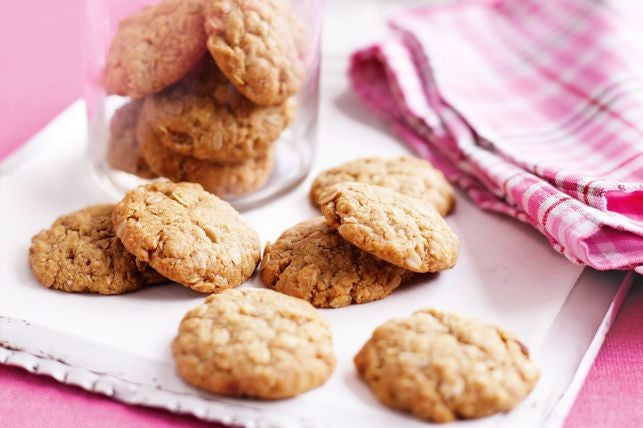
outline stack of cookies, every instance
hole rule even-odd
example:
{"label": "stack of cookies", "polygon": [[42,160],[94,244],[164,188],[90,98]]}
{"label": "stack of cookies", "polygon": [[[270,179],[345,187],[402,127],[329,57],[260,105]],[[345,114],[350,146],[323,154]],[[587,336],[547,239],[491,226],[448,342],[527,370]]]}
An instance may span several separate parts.
{"label": "stack of cookies", "polygon": [[305,78],[304,61],[306,50],[306,35],[287,0],[165,0],[122,20],[108,50],[103,81],[107,93],[132,98],[112,116],[107,154],[108,163],[114,168],[146,178],[165,177],[175,182],[196,182],[212,193],[225,197],[242,195],[255,191],[266,183],[273,167],[276,143],[282,133],[294,121],[296,106],[293,96],[301,89]]}
{"label": "stack of cookies", "polygon": [[324,215],[302,222],[287,230],[273,243],[266,244],[261,265],[261,277],[266,286],[277,291],[307,300],[317,307],[340,307],[356,303],[364,303],[386,297],[416,273],[437,272],[453,267],[457,258],[459,240],[442,218],[454,209],[454,191],[441,173],[424,160],[409,157],[389,158],[362,158],[323,172],[314,180],[310,194],[312,202],[320,207]]}
{"label": "stack of cookies", "polygon": [[58,218],[50,228],[42,231],[32,238],[32,244],[29,250],[29,260],[36,279],[46,287],[69,292],[85,292],[103,294],[119,294],[135,290],[143,286],[172,281],[197,291],[211,293],[238,286],[253,274],[260,258],[260,241],[257,233],[232,206],[194,183],[175,183],[160,181],[132,189],[118,204],[93,206]]}

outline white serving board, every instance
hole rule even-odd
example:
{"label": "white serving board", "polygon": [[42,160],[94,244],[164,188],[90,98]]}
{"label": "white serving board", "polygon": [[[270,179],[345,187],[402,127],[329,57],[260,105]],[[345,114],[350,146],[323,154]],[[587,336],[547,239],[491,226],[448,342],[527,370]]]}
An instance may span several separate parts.
{"label": "white serving board", "polygon": [[[533,351],[543,370],[543,378],[537,390],[512,413],[465,424],[480,426],[514,426],[517,418],[523,427],[552,419],[561,397],[570,386],[584,355],[592,352],[591,341],[604,334],[600,327],[616,294],[621,277],[584,274],[584,280],[576,282],[582,270],[551,250],[545,239],[524,224],[479,210],[460,194],[456,211],[448,220],[462,240],[459,262],[453,270],[434,276],[423,276],[382,301],[322,312],[332,323],[339,365],[326,385],[294,399],[270,403],[218,398],[192,389],[175,376],[169,346],[183,313],[203,300],[203,296],[177,285],[161,286],[121,296],[72,295],[42,288],[32,277],[26,258],[30,237],[59,215],[90,204],[110,201],[86,174],[84,105],[77,101],[0,168],[0,323],[0,360],[129,402],[158,406],[212,420],[241,423],[250,426],[424,426],[422,422],[380,406],[355,374],[351,359],[376,325],[394,316],[406,315],[421,307],[434,306],[496,322],[517,333]],[[342,74],[329,72],[325,77],[322,104],[320,145],[314,172],[354,157],[373,154],[390,155],[405,153],[405,149],[349,95]],[[306,199],[311,177],[296,190],[269,205],[243,213],[261,234],[262,242],[273,239],[292,224],[318,214]],[[256,276],[244,286],[261,286]],[[565,302],[572,288],[575,299]],[[563,332],[580,328],[583,334]]]}
{"label": "white serving board", "polygon": [[[474,426],[539,426],[560,424],[597,351],[614,314],[630,283],[621,276],[584,271],[553,251],[541,235],[517,221],[480,211],[459,193],[457,211],[447,219],[462,240],[459,262],[453,270],[432,276],[421,276],[383,301],[322,312],[332,324],[338,363],[332,378],[322,387],[290,400],[266,402],[215,397],[187,386],[175,374],[169,347],[183,313],[203,300],[204,296],[178,286],[162,286],[120,296],[71,295],[43,288],[32,278],[26,258],[30,237],[62,214],[93,204],[112,200],[88,176],[85,157],[86,125],[83,102],[73,104],[15,155],[0,164],[0,361],[10,364],[131,403],[160,407],[205,419],[250,426],[306,427],[311,426],[423,426],[427,424],[379,405],[356,375],[351,359],[378,324],[392,317],[407,315],[419,308],[433,306],[496,322],[517,333],[530,348],[544,373],[537,389],[510,414],[455,424]],[[325,41],[326,61],[322,75],[320,135],[314,171],[300,187],[268,205],[243,213],[259,232],[263,243],[276,238],[284,229],[319,213],[308,203],[307,192],[313,176],[321,170],[356,157],[409,153],[351,94],[344,73],[348,51],[369,40],[370,31],[383,32],[382,19],[392,2],[356,2],[340,10],[337,1],[329,1]],[[262,286],[256,276],[244,286]]]}

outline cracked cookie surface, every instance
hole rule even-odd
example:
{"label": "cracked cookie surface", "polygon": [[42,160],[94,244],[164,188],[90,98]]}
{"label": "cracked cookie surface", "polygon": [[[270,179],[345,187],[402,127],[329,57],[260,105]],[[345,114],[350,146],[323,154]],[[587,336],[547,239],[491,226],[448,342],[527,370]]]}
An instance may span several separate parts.
{"label": "cracked cookie surface", "polygon": [[354,358],[357,370],[379,401],[386,405],[397,409],[409,411],[421,418],[437,422],[447,422],[460,418],[476,418],[511,409],[532,390],[539,378],[539,369],[529,358],[528,349],[512,335],[496,326],[434,309],[418,310],[407,318],[390,320],[376,329],[371,337]]}
{"label": "cracked cookie surface", "polygon": [[300,54],[303,49],[305,37],[301,26],[297,21],[288,0],[206,0],[204,6],[205,22],[208,49],[223,72],[237,89],[256,104],[271,105],[283,102],[298,91],[304,79],[304,67]]}
{"label": "cracked cookie surface", "polygon": [[324,217],[320,216],[300,223],[287,230],[273,243],[266,244],[260,270],[263,282],[268,287],[276,291],[306,300],[317,307],[340,307],[356,303],[364,303],[384,298],[394,291],[401,283],[411,277],[412,273],[377,258],[359,249],[342,238],[336,231],[326,224]]}
{"label": "cracked cookie surface", "polygon": [[106,60],[103,82],[107,93],[139,98],[159,91],[183,77],[200,59],[207,50],[202,0],[166,0],[158,4],[146,7],[136,14],[123,19],[119,24],[119,28],[111,43]]}
{"label": "cracked cookie surface", "polygon": [[206,191],[198,184],[186,183],[157,182],[135,188],[128,192],[114,210],[113,220],[117,235],[129,252],[135,255],[138,260],[147,262],[157,271],[166,277],[200,292],[216,292],[239,285],[251,276],[260,258],[259,236],[231,205]]}
{"label": "cracked cookie surface", "polygon": [[459,240],[436,210],[426,201],[410,197],[380,186],[354,182],[346,182],[327,187],[320,197],[321,209],[329,225],[337,229],[342,237],[363,250],[393,264],[415,272],[436,272],[453,267],[457,259]]}
{"label": "cracked cookie surface", "polygon": [[115,169],[133,174],[143,178],[151,179],[159,176],[152,172],[145,160],[141,157],[138,140],[136,136],[136,129],[139,113],[142,106],[142,101],[132,101],[117,109],[112,118],[110,124],[110,134],[108,142],[107,155],[107,160],[110,166]]}
{"label": "cracked cookie surface", "polygon": [[241,289],[228,291],[208,297],[205,302],[187,313],[180,324],[178,334],[171,345],[178,373],[189,383],[217,394],[272,399],[291,397],[319,386],[326,381],[334,369],[335,361],[330,325],[308,302],[265,289]]}
{"label": "cracked cookie surface", "polygon": [[440,214],[444,216],[450,213],[453,209],[455,202],[454,190],[441,172],[425,160],[408,156],[402,156],[393,158],[371,157],[357,159],[322,172],[315,178],[310,191],[310,197],[313,202],[318,205],[320,196],[324,189],[334,184],[351,181],[367,183],[389,188],[405,195],[426,200],[433,205]]}
{"label": "cracked cookie surface", "polygon": [[248,100],[235,89],[217,67],[211,59],[205,58],[196,70],[166,90],[146,99],[144,116],[149,125],[162,143],[176,153],[204,160],[222,163],[239,163],[251,158],[264,157],[283,131],[292,123],[295,113],[295,103],[293,99],[271,106],[260,106]]}
{"label": "cracked cookie surface", "polygon": [[136,258],[127,251],[117,237],[111,219],[114,205],[96,205],[59,217],[49,229],[43,230],[33,237],[29,252],[29,261],[34,275],[39,282],[46,287],[68,292],[88,292],[108,295],[124,293],[138,289],[144,285],[167,281],[144,263],[137,262]]}
{"label": "cracked cookie surface", "polygon": [[262,187],[268,181],[274,162],[274,145],[261,157],[248,159],[238,164],[220,164],[178,154],[169,149],[161,143],[145,122],[141,121],[138,126],[137,135],[141,143],[140,151],[144,159],[154,173],[167,178],[175,182],[192,182],[201,184],[208,191],[222,197],[238,196],[250,193]]}

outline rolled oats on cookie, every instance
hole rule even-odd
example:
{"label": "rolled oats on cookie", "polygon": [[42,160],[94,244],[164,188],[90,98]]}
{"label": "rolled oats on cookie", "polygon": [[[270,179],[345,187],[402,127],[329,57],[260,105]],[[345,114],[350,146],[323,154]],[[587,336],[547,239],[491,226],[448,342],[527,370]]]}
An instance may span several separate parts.
{"label": "rolled oats on cookie", "polygon": [[37,280],[45,287],[68,292],[83,292],[103,294],[119,294],[135,290],[147,284],[166,282],[164,278],[144,263],[140,262],[126,250],[116,235],[111,219],[114,205],[93,206],[62,216],[55,220],[50,228],[43,230],[33,237],[29,251],[29,260],[32,271]]}
{"label": "rolled oats on cookie", "polygon": [[331,333],[329,324],[308,302],[265,289],[240,289],[225,291],[207,298],[205,302],[187,313],[180,324],[178,334],[172,344],[172,351],[179,375],[193,385],[221,395],[274,399],[292,397],[321,385],[329,378],[335,366],[335,358]]}
{"label": "rolled oats on cookie", "polygon": [[198,159],[175,153],[161,143],[156,135],[145,122],[140,121],[136,134],[141,142],[141,154],[151,170],[156,174],[175,182],[193,182],[202,185],[205,190],[221,197],[241,196],[257,190],[263,186],[268,180],[273,167],[275,146],[271,148],[263,155],[257,158],[250,158],[238,164],[222,164]]}
{"label": "rolled oats on cookie", "polygon": [[392,158],[370,157],[357,159],[322,172],[315,178],[310,191],[310,198],[314,204],[319,205],[319,199],[322,192],[328,187],[334,184],[351,181],[377,185],[389,188],[405,195],[423,199],[431,203],[441,215],[445,216],[451,212],[455,204],[454,190],[441,172],[424,159],[408,156],[401,156]]}
{"label": "rolled oats on cookie", "polygon": [[357,371],[380,402],[395,409],[409,411],[421,418],[436,422],[448,422],[456,419],[475,418],[510,410],[529,394],[540,377],[539,370],[530,358],[526,347],[511,334],[496,326],[434,309],[418,310],[407,318],[393,319],[379,326],[354,359]]}
{"label": "rolled oats on cookie", "polygon": [[170,279],[197,291],[209,293],[238,286],[252,275],[260,259],[260,244],[258,235],[248,222],[229,204],[203,189],[200,185],[193,183],[174,183],[162,181],[140,186],[128,192],[116,206],[112,217],[116,233],[127,250],[139,260],[149,263],[155,270]]}
{"label": "rolled oats on cookie", "polygon": [[183,77],[203,56],[206,51],[206,35],[204,29],[203,0],[165,0],[157,4],[146,7],[138,13],[122,20],[109,48],[103,78],[103,84],[108,94],[114,94],[138,98],[158,92]]}
{"label": "rolled oats on cookie", "polygon": [[444,220],[431,204],[424,200],[413,198],[384,187],[356,182],[347,182],[333,185],[325,189],[320,196],[321,209],[329,225],[337,230],[342,237],[361,249],[395,265],[416,272],[436,272],[453,267],[457,259],[459,240]]}
{"label": "rolled oats on cookie", "polygon": [[304,65],[302,60],[305,36],[302,25],[298,22],[288,0],[204,0],[205,25],[207,36],[207,46],[212,56],[222,71],[239,91],[255,103],[263,105],[280,104],[299,91],[304,79]]}
{"label": "rolled oats on cookie", "polygon": [[217,163],[238,164],[253,158],[265,157],[280,135],[293,121],[296,108],[294,100],[290,99],[271,106],[260,106],[248,100],[234,88],[210,58],[204,58],[193,72],[162,92],[147,98],[142,114],[147,124],[162,143],[175,153]]}
{"label": "rolled oats on cookie", "polygon": [[276,291],[309,301],[313,306],[337,308],[355,303],[364,303],[384,298],[394,291],[403,282],[411,277],[413,273],[383,261],[361,250],[342,238],[337,231],[327,225],[324,218],[320,216],[300,223],[285,231],[275,242],[266,244],[260,268],[262,280],[266,286]]}

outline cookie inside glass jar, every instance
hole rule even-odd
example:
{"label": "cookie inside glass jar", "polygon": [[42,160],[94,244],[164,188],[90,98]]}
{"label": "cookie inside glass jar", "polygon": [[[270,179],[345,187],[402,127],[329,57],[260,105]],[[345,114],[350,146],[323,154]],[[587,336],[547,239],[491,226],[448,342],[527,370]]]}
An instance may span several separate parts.
{"label": "cookie inside glass jar", "polygon": [[111,42],[107,56],[103,79],[103,83],[106,93],[138,98],[158,92],[182,77],[199,61],[205,51],[205,36],[202,0],[166,0],[157,4],[146,7],[137,13],[120,20],[117,31]]}
{"label": "cookie inside glass jar", "polygon": [[211,58],[205,57],[194,71],[171,87],[145,99],[145,118],[155,134],[164,145],[175,153],[205,160],[227,164],[240,163],[252,158],[264,156],[286,127],[293,122],[295,111],[295,104],[292,99],[273,106],[259,106],[240,94],[221,72]]}
{"label": "cookie inside glass jar", "polygon": [[[104,108],[96,108],[95,100],[88,100],[90,123],[90,139],[102,140],[103,148],[90,148],[94,169],[101,185],[116,185],[120,193],[149,179],[164,177],[174,181],[195,181],[216,194],[247,207],[278,194],[304,178],[312,164],[315,122],[317,117],[320,13],[321,0],[294,2],[287,0],[162,0],[137,10],[134,4],[126,5],[127,11],[109,10],[114,34],[108,39],[100,64],[100,92],[107,96]],[[103,110],[109,126],[100,123]],[[148,142],[140,141],[141,135],[150,137]]]}

